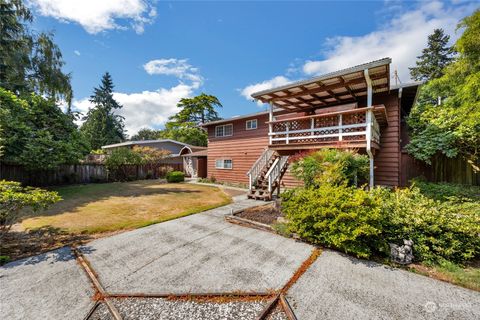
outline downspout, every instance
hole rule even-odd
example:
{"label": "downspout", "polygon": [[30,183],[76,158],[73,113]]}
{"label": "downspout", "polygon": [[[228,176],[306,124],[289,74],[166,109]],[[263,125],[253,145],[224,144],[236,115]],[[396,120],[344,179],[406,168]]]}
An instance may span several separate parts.
{"label": "downspout", "polygon": [[372,108],[372,96],[373,92],[372,87],[372,83],[371,79],[369,75],[368,69],[364,69],[364,74],[367,85],[367,108],[368,108],[366,116],[366,140],[367,144],[366,147],[366,151],[369,157],[370,166],[369,167],[369,183],[370,189],[374,187],[374,157],[371,149],[372,127],[372,115],[373,117]]}

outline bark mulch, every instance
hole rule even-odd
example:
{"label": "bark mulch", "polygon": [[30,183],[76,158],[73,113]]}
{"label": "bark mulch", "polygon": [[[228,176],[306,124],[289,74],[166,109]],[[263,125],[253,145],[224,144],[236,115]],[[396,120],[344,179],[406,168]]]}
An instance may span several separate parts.
{"label": "bark mulch", "polygon": [[265,205],[246,209],[234,215],[241,218],[250,220],[270,225],[274,224],[277,220],[277,218],[283,216],[279,210],[275,208],[273,204],[268,204],[270,205]]}

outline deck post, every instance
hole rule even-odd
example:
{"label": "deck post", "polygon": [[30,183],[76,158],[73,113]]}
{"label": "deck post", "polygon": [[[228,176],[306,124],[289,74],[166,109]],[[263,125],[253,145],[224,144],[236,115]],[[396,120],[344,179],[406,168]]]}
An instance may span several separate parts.
{"label": "deck post", "polygon": [[367,108],[366,117],[366,143],[367,141],[366,151],[369,156],[370,167],[369,174],[369,187],[372,188],[374,187],[374,159],[373,154],[371,149],[372,129],[373,116],[372,107],[372,95],[373,97],[372,83],[371,79],[369,75],[368,69],[364,69],[364,74],[367,85]]}
{"label": "deck post", "polygon": [[273,120],[273,104],[271,103],[269,103],[269,130],[270,136],[269,134],[269,143],[271,146],[272,142],[272,138],[273,136],[271,135],[273,132],[273,124],[271,123]]}
{"label": "deck post", "polygon": [[339,130],[338,129],[339,137],[339,141],[342,141],[343,139],[343,135],[342,137],[343,130],[342,126],[343,126],[342,114],[340,114],[339,117],[339,124],[338,122]]}

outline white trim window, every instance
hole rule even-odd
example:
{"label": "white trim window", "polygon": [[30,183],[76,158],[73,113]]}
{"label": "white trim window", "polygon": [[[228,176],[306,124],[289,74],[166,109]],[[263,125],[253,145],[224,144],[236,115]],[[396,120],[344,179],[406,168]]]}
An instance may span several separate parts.
{"label": "white trim window", "polygon": [[257,129],[257,123],[258,123],[257,119],[250,119],[252,120],[247,120],[246,123],[246,130],[252,130]]}
{"label": "white trim window", "polygon": [[232,169],[233,167],[233,163],[232,159],[218,159],[215,161],[215,165],[216,169]]}
{"label": "white trim window", "polygon": [[232,136],[233,134],[233,124],[228,124],[224,125],[220,125],[215,127],[215,137],[221,137]]}

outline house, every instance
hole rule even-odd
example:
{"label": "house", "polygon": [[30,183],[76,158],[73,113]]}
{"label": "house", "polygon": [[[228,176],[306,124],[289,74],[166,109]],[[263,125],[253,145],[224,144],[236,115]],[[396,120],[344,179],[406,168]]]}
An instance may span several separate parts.
{"label": "house", "polygon": [[282,185],[287,187],[300,184],[288,172],[288,157],[303,151],[326,148],[354,149],[369,156],[370,164],[369,185],[399,186],[406,184],[408,172],[402,166],[402,149],[408,142],[408,134],[405,120],[416,98],[420,83],[390,85],[390,58],[385,58],[310,79],[255,93],[251,96],[256,100],[269,104],[269,110],[252,114],[207,123],[203,126],[208,132],[208,176],[220,181],[248,184],[251,198],[269,199]]}
{"label": "house", "polygon": [[[194,146],[181,142],[169,139],[161,139],[157,140],[151,140],[129,141],[103,146],[102,149],[108,152],[116,148],[124,147],[133,148],[134,146],[149,147],[172,152],[166,159],[162,160],[162,164],[167,164],[177,170],[185,172],[187,176],[198,177],[197,172],[199,167],[198,163],[199,156],[191,157],[188,155],[198,152],[205,151],[207,147],[202,147]],[[204,164],[200,160],[200,168],[202,175],[206,175],[206,159]]]}

